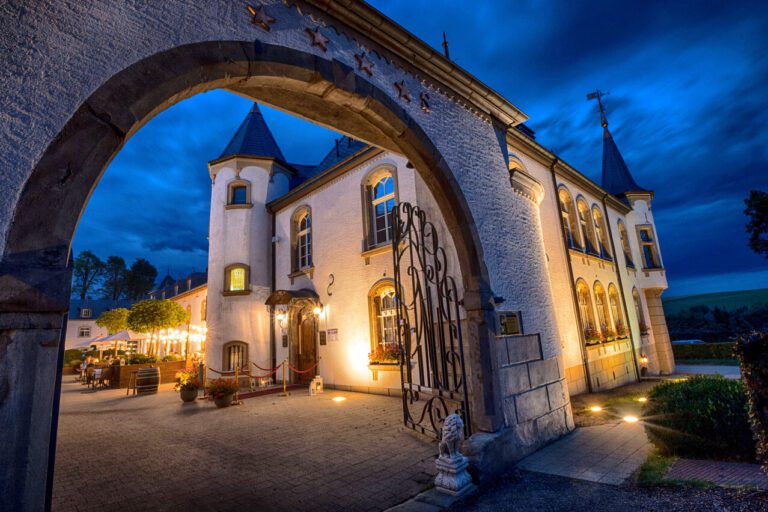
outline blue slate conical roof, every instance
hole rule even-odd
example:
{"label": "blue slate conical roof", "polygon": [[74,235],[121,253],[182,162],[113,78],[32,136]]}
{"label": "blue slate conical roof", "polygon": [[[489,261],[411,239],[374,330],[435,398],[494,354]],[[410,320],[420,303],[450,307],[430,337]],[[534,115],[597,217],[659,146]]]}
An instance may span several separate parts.
{"label": "blue slate conical roof", "polygon": [[255,102],[252,108],[218,159],[236,155],[258,157],[275,158],[282,161],[286,161],[279,147],[267,125],[259,108]]}
{"label": "blue slate conical roof", "polygon": [[648,192],[648,190],[638,185],[632,176],[607,126],[605,120],[603,125],[604,129],[602,164],[602,188],[614,195],[619,195],[629,192]]}

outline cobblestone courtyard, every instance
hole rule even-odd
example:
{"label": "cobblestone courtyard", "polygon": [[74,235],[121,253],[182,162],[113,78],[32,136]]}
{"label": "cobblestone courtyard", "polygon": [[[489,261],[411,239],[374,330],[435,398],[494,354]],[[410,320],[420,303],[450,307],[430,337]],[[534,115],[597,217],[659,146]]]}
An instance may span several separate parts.
{"label": "cobblestone courtyard", "polygon": [[[401,427],[401,402],[394,398],[329,390],[323,395],[312,397],[302,390],[287,398],[270,395],[245,400],[243,405],[220,410],[204,400],[184,405],[168,385],[157,395],[127,398],[124,390],[107,390],[90,393],[65,375],[62,394],[52,509],[60,511],[121,510],[247,510],[260,511],[287,510],[381,510],[395,505],[418,493],[432,481],[437,445]],[[332,402],[333,396],[346,396],[346,402]]]}

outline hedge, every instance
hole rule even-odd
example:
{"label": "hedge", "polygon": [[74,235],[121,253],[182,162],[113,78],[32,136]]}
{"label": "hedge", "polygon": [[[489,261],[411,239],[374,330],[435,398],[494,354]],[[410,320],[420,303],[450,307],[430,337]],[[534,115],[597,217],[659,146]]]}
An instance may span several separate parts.
{"label": "hedge", "polygon": [[768,333],[756,334],[740,338],[737,343],[737,353],[749,403],[749,419],[756,442],[757,458],[762,464],[763,471],[768,473]]}
{"label": "hedge", "polygon": [[720,376],[695,376],[686,380],[665,382],[651,391],[648,404],[643,414],[648,436],[662,455],[730,460],[755,461],[755,446],[749,421],[747,397],[741,381],[726,379]]}
{"label": "hedge", "polygon": [[734,358],[735,342],[728,342],[726,343],[718,343],[680,344],[672,344],[673,352],[676,359],[727,359]]}

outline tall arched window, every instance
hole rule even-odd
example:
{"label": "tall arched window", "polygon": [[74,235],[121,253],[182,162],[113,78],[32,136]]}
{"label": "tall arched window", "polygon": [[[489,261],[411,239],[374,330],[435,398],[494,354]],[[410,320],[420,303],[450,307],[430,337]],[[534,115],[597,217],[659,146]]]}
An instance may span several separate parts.
{"label": "tall arched window", "polygon": [[237,263],[227,266],[225,269],[224,289],[223,293],[226,295],[231,295],[246,294],[250,292],[250,282],[249,269],[248,265]]}
{"label": "tall arched window", "polygon": [[631,254],[631,249],[629,243],[628,234],[624,223],[620,219],[618,222],[618,229],[625,258],[626,266],[630,268],[635,268]]}
{"label": "tall arched window", "polygon": [[613,330],[611,327],[610,314],[605,290],[602,284],[597,280],[594,285],[595,302],[599,327],[600,330],[604,338],[610,337]]}
{"label": "tall arched window", "polygon": [[592,215],[596,237],[598,244],[598,253],[600,257],[609,259],[611,258],[611,254],[606,225],[604,217],[602,213],[598,207],[595,204],[592,209]]}
{"label": "tall arched window", "polygon": [[643,311],[641,299],[637,288],[633,288],[632,293],[635,310],[638,321],[641,334],[647,334],[648,329]]}
{"label": "tall arched window", "polygon": [[558,193],[561,215],[565,232],[566,240],[570,248],[581,249],[581,244],[579,240],[577,218],[574,203],[570,194],[564,187],[560,187]]}
{"label": "tall arched window", "polygon": [[579,279],[576,284],[579,311],[579,315],[586,342],[588,344],[592,344],[599,341],[599,336],[595,326],[590,290],[588,286],[584,280]]}
{"label": "tall arched window", "polygon": [[395,182],[393,174],[388,171],[381,171],[371,175],[365,189],[365,194],[367,202],[367,237],[369,246],[373,247],[391,242],[393,236],[392,229],[392,221],[390,213],[394,208],[396,200],[395,195]]}
{"label": "tall arched window", "polygon": [[395,294],[394,282],[388,279],[379,282],[369,291],[369,309],[372,353],[389,354],[391,359],[397,352],[397,300]]}
{"label": "tall arched window", "polygon": [[310,212],[306,211],[297,218],[296,233],[296,253],[297,269],[302,270],[312,266],[312,227]]}
{"label": "tall arched window", "polygon": [[584,250],[590,254],[597,255],[597,244],[594,231],[594,225],[589,208],[586,202],[582,197],[577,200],[577,209],[581,234],[584,241]]}
{"label": "tall arched window", "polygon": [[623,312],[617,288],[613,283],[610,283],[608,289],[608,295],[611,313],[613,321],[614,332],[616,333],[617,337],[622,338],[628,334],[627,325],[623,316]]}
{"label": "tall arched window", "polygon": [[207,319],[207,300],[208,299],[204,298],[201,303],[201,321],[206,321]]}
{"label": "tall arched window", "polygon": [[242,368],[248,364],[248,345],[240,341],[232,341],[225,344],[223,348],[223,371],[228,372],[233,371],[237,368]]}

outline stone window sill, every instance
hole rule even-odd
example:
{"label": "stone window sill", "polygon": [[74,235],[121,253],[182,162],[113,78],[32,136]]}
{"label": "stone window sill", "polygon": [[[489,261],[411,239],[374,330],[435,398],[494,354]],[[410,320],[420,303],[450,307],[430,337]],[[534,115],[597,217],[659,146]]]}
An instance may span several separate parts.
{"label": "stone window sill", "polygon": [[223,297],[224,296],[235,296],[244,295],[248,295],[252,292],[249,290],[242,290],[234,291],[230,290],[226,290],[222,292]]}
{"label": "stone window sill", "polygon": [[306,275],[309,279],[313,279],[314,270],[314,266],[310,266],[312,267],[308,267],[301,269],[297,270],[287,275],[291,279],[291,284],[293,284],[295,279]]}
{"label": "stone window sill", "polygon": [[390,252],[392,248],[392,242],[387,243],[378,245],[367,249],[361,253],[361,257],[365,258],[369,258],[373,256],[385,253]]}
{"label": "stone window sill", "polygon": [[253,205],[250,203],[246,203],[244,204],[226,204],[225,207],[226,210],[239,209],[248,209],[252,208]]}
{"label": "stone window sill", "polygon": [[[369,363],[368,367],[372,374],[372,380],[377,381],[378,379],[378,372],[382,371],[389,372],[393,372],[400,371],[400,364],[396,362],[388,363],[380,363]],[[415,362],[411,361],[410,363],[411,367],[415,367]]]}

